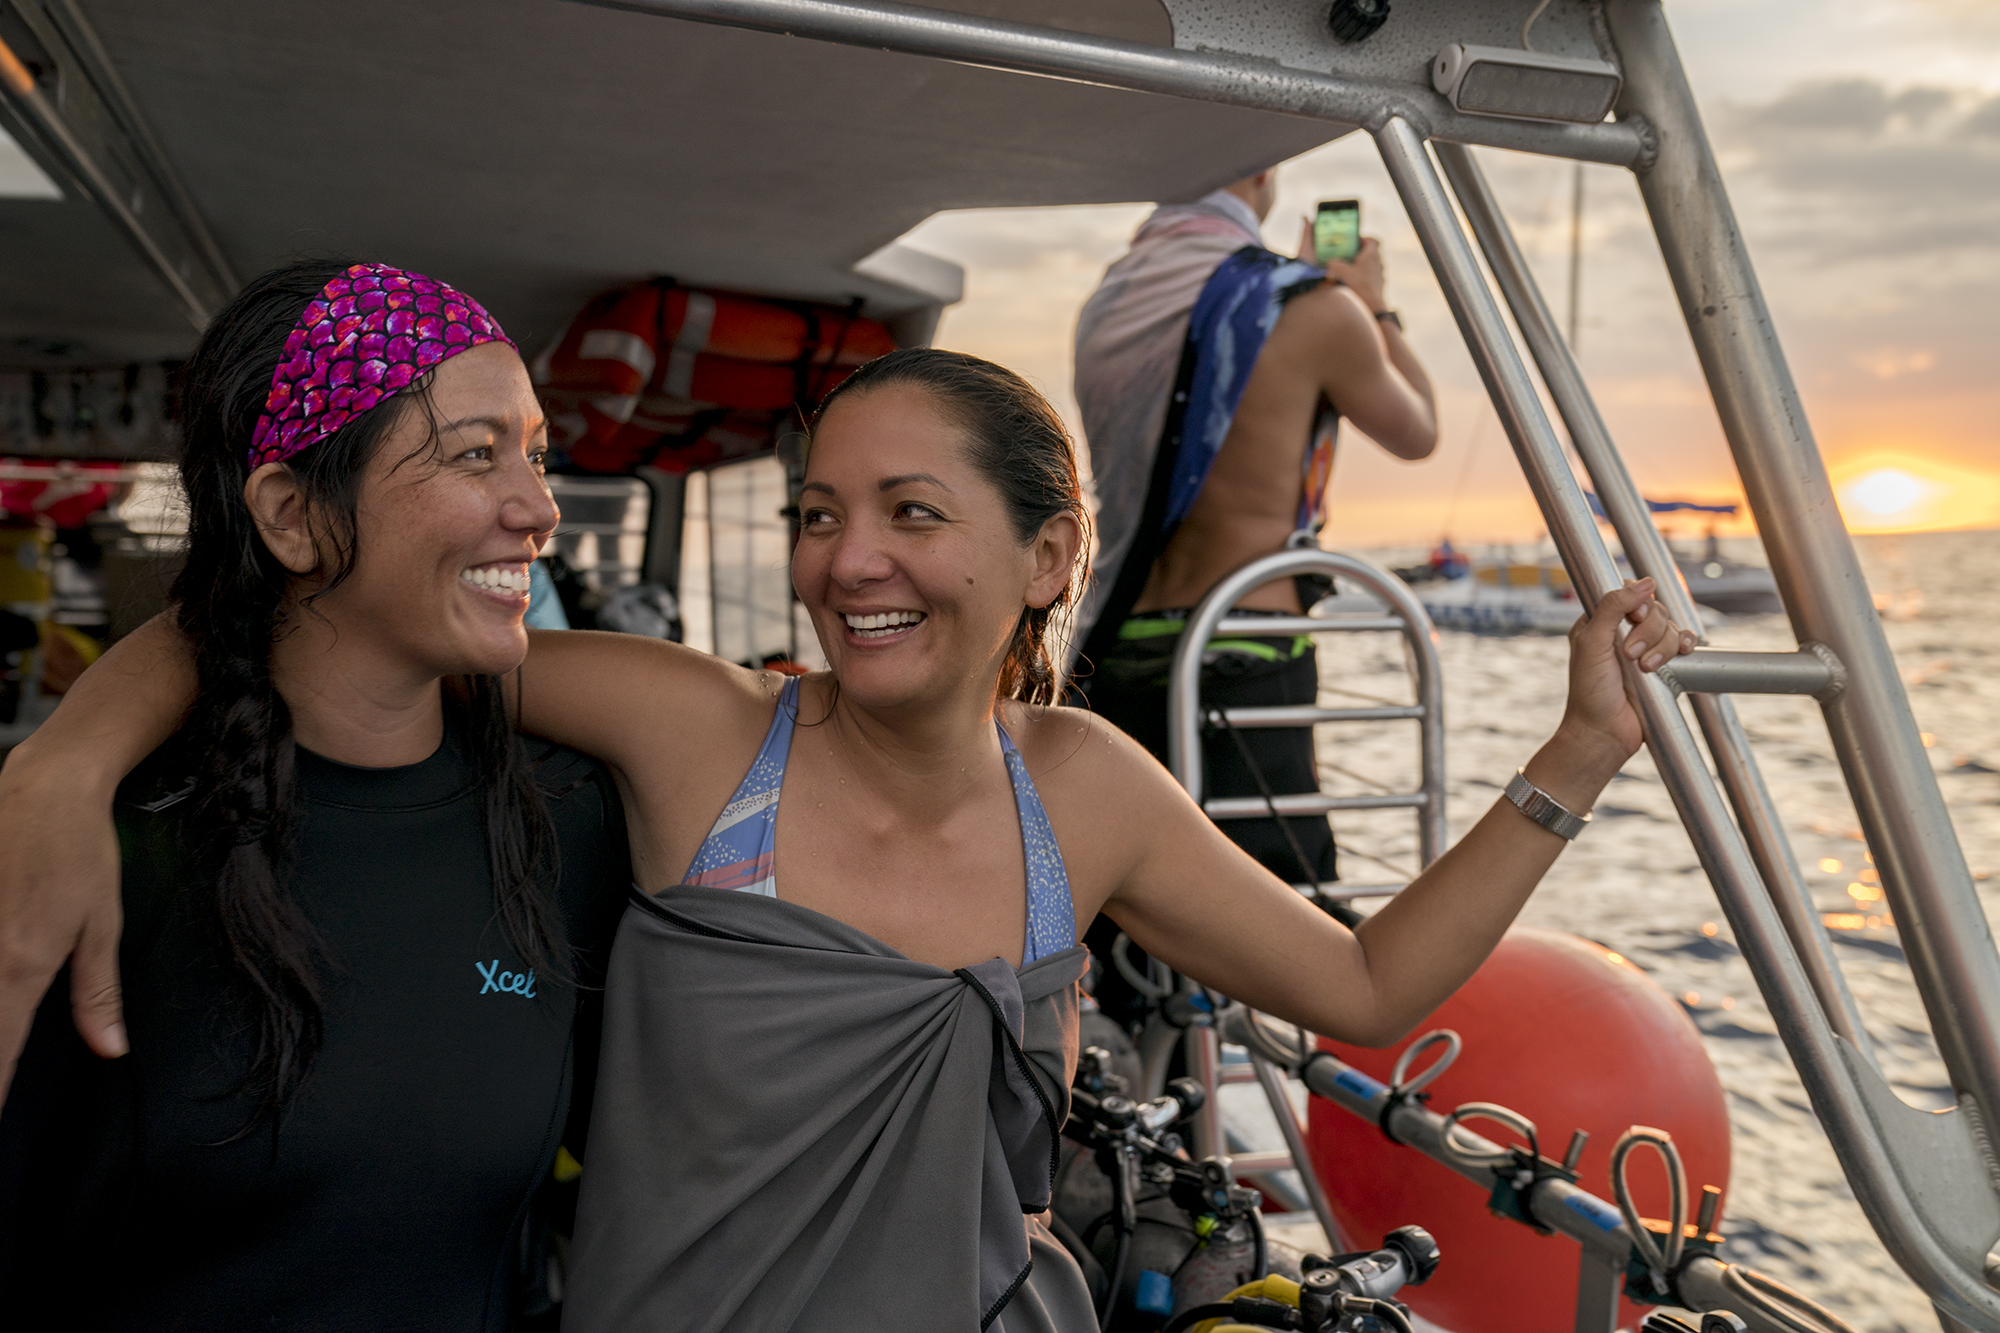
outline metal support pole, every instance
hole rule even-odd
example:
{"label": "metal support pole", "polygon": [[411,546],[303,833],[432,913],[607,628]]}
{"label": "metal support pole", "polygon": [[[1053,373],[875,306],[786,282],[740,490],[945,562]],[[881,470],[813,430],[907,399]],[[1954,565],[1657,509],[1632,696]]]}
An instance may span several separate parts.
{"label": "metal support pole", "polygon": [[1695,694],[1690,699],[1718,773],[1759,869],[1761,878],[1832,1029],[1874,1065],[1876,1061],[1873,1046],[1802,871],[1731,700],[1718,694]]}
{"label": "metal support pole", "polygon": [[[1572,202],[1567,300],[1567,342],[1573,354],[1580,348],[1581,291],[1585,178],[1583,163],[1573,163]],[[1451,162],[1445,161],[1447,173],[1451,172]]]}
{"label": "metal support pole", "polygon": [[1255,1074],[1279,1127],[1312,1209],[1320,1224],[1328,1244],[1337,1251],[1340,1247],[1336,1225],[1324,1187],[1316,1172],[1294,1109],[1287,1092],[1285,1075],[1256,1051],[1251,1049],[1249,1056]]}
{"label": "metal support pole", "polygon": [[1453,213],[1443,185],[1427,153],[1424,137],[1413,124],[1394,116],[1374,133],[1378,147],[1449,303],[1573,583],[1588,608],[1623,583],[1537,397],[1532,382]]}
{"label": "metal support pole", "polygon": [[1186,1029],[1184,1055],[1189,1074],[1201,1084],[1205,1094],[1203,1104],[1197,1112],[1192,1123],[1195,1156],[1199,1158],[1227,1152],[1218,1090],[1220,1085],[1220,1042],[1214,1026],[1205,1021],[1191,1025]]}
{"label": "metal support pole", "polygon": [[1660,131],[1661,154],[1638,182],[1798,640],[1825,644],[1848,669],[1849,687],[1824,707],[1825,718],[1953,1086],[1971,1097],[1987,1126],[2000,1124],[2000,961],[1959,845],[1767,310],[1658,0],[1609,0],[1606,13],[1626,76],[1618,113],[1641,115]]}
{"label": "metal support pole", "polygon": [[[1947,1207],[1936,1209],[1944,1234],[1930,1226],[1890,1148],[1891,1131],[1870,1096],[1885,1096],[1901,1110],[1908,1110],[1833,1032],[1807,974],[1763,885],[1743,837],[1731,821],[1669,688],[1655,677],[1640,674],[1634,684],[1652,755],[1824,1128],[1866,1212],[1902,1266],[1936,1302],[1988,1329],[2000,1330],[2000,1295],[1983,1283],[1962,1257],[1968,1242],[1988,1247],[1994,1238],[1951,1233]],[[1620,581],[1562,452],[1417,131],[1393,118],[1375,133],[1379,148],[1574,582],[1590,606]],[[1962,1204],[1983,1231],[1993,1198],[1984,1181]],[[1953,1122],[1952,1133],[1964,1133],[1963,1119]]]}
{"label": "metal support pole", "polygon": [[[1437,145],[1438,157],[1544,381],[1635,571],[1654,578],[1658,596],[1676,622],[1701,634],[1702,615],[1687,591],[1671,553],[1608,431],[1570,347],[1557,335],[1552,314],[1472,151],[1460,145]],[[1833,1030],[1872,1058],[1872,1048],[1822,922],[1730,701],[1712,697],[1695,699],[1696,716],[1765,885]],[[1665,673],[1670,684],[1689,690],[1728,690],[1728,668],[1704,677],[1702,663],[1755,659],[1737,666],[1772,684],[1764,670],[1777,654],[1715,654],[1704,650],[1670,664]],[[1845,685],[1845,674],[1831,654],[1801,652],[1783,670],[1795,692],[1813,694]]]}
{"label": "metal support pole", "polygon": [[1460,114],[1423,84],[1352,80],[1213,50],[1192,51],[1151,46],[931,8],[872,0],[581,0],[599,6],[930,57],[987,67],[1370,127],[1391,113],[1419,119],[1435,137],[1622,166],[1644,162],[1651,143],[1633,123],[1557,124]]}
{"label": "metal support pole", "polygon": [[1624,1267],[1590,1248],[1579,1252],[1579,1276],[1573,1328],[1576,1333],[1614,1333],[1618,1326]]}

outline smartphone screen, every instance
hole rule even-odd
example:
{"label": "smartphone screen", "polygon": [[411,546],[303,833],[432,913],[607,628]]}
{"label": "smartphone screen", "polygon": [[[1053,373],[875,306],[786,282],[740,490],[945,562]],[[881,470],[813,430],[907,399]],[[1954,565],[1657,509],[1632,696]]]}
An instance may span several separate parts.
{"label": "smartphone screen", "polygon": [[1360,205],[1357,199],[1323,201],[1319,203],[1314,222],[1314,239],[1317,258],[1323,264],[1331,260],[1352,262],[1358,254],[1361,242]]}

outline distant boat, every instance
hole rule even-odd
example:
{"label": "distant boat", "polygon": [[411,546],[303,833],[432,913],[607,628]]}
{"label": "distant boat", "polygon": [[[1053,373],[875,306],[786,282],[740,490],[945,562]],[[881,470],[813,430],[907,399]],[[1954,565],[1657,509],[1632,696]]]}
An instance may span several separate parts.
{"label": "distant boat", "polygon": [[1566,633],[1582,612],[1568,579],[1561,566],[1509,562],[1476,566],[1468,577],[1431,582],[1418,588],[1416,594],[1437,627],[1481,634]]}
{"label": "distant boat", "polygon": [[[1714,528],[1710,528],[1700,557],[1676,550],[1674,554],[1683,579],[1695,603],[1726,616],[1776,613],[1783,609],[1773,576],[1768,568],[1722,556]],[[1740,511],[1738,504],[1703,504],[1687,501],[1645,500],[1651,514],[1698,513],[1732,517]],[[1594,514],[1603,519],[1605,515],[1595,495],[1586,491],[1586,498]]]}
{"label": "distant boat", "polygon": [[[1395,574],[1412,587],[1438,627],[1484,634],[1565,633],[1581,611],[1562,564],[1555,560],[1521,562],[1506,558],[1473,563],[1447,541],[1440,544],[1425,563],[1394,569]],[[1783,610],[1770,569],[1722,555],[1712,531],[1700,553],[1675,551],[1676,563],[1693,599],[1706,610],[1724,615],[1770,614]],[[1660,511],[1695,508],[1722,513],[1726,507],[1689,505],[1684,502],[1651,502]],[[1322,614],[1350,608],[1322,603]]]}
{"label": "distant boat", "polygon": [[1750,615],[1775,613],[1783,610],[1773,575],[1768,568],[1727,558],[1720,553],[1718,540],[1712,531],[1708,534],[1701,556],[1676,550],[1676,562],[1692,597],[1701,606],[1726,615]]}
{"label": "distant boat", "polygon": [[[1444,540],[1425,563],[1393,570],[1415,593],[1437,627],[1481,634],[1566,633],[1581,612],[1568,577],[1558,561],[1518,562],[1509,558],[1473,563]],[[1321,614],[1327,614],[1328,604],[1321,603]]]}

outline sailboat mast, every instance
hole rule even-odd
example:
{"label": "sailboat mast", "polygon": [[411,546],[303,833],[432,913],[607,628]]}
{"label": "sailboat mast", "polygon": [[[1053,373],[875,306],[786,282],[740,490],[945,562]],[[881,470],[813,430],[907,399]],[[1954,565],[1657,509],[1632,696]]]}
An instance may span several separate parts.
{"label": "sailboat mast", "polygon": [[1566,333],[1572,356],[1579,351],[1580,307],[1580,285],[1582,262],[1582,238],[1584,203],[1584,173],[1582,161],[1573,162],[1572,203],[1570,238]]}

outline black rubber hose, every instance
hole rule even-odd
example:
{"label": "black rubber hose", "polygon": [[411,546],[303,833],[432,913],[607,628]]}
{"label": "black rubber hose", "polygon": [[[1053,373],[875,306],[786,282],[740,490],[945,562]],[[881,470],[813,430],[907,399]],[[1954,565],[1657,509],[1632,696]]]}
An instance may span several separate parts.
{"label": "black rubber hose", "polygon": [[1234,1312],[1234,1305],[1224,1302],[1200,1305],[1183,1312],[1164,1326],[1160,1333],[1184,1333],[1203,1320],[1231,1316]]}
{"label": "black rubber hose", "polygon": [[1118,1237],[1114,1260],[1109,1273],[1105,1301],[1100,1314],[1100,1333],[1107,1333],[1115,1315],[1122,1286],[1123,1275],[1128,1262],[1134,1233],[1128,1229],[1120,1229]]}
{"label": "black rubber hose", "polygon": [[1248,1215],[1253,1234],[1253,1254],[1252,1281],[1261,1281],[1268,1273],[1268,1245],[1261,1210],[1253,1209]]}
{"label": "black rubber hose", "polygon": [[1105,1298],[1099,1313],[1100,1333],[1107,1333],[1117,1308],[1136,1225],[1135,1206],[1131,1197],[1132,1167],[1124,1149],[1120,1147],[1111,1152],[1113,1170],[1109,1173],[1112,1189],[1112,1216],[1118,1233],[1113,1262],[1108,1272]]}
{"label": "black rubber hose", "polygon": [[1371,1298],[1350,1298],[1343,1304],[1347,1313],[1366,1313],[1387,1326],[1394,1333],[1415,1333],[1411,1322],[1393,1302]]}
{"label": "black rubber hose", "polygon": [[1740,1265],[1729,1265],[1724,1274],[1724,1284],[1736,1299],[1748,1308],[1754,1309],[1772,1321],[1794,1329],[1831,1333],[1854,1333],[1852,1327],[1815,1302],[1769,1277]]}

